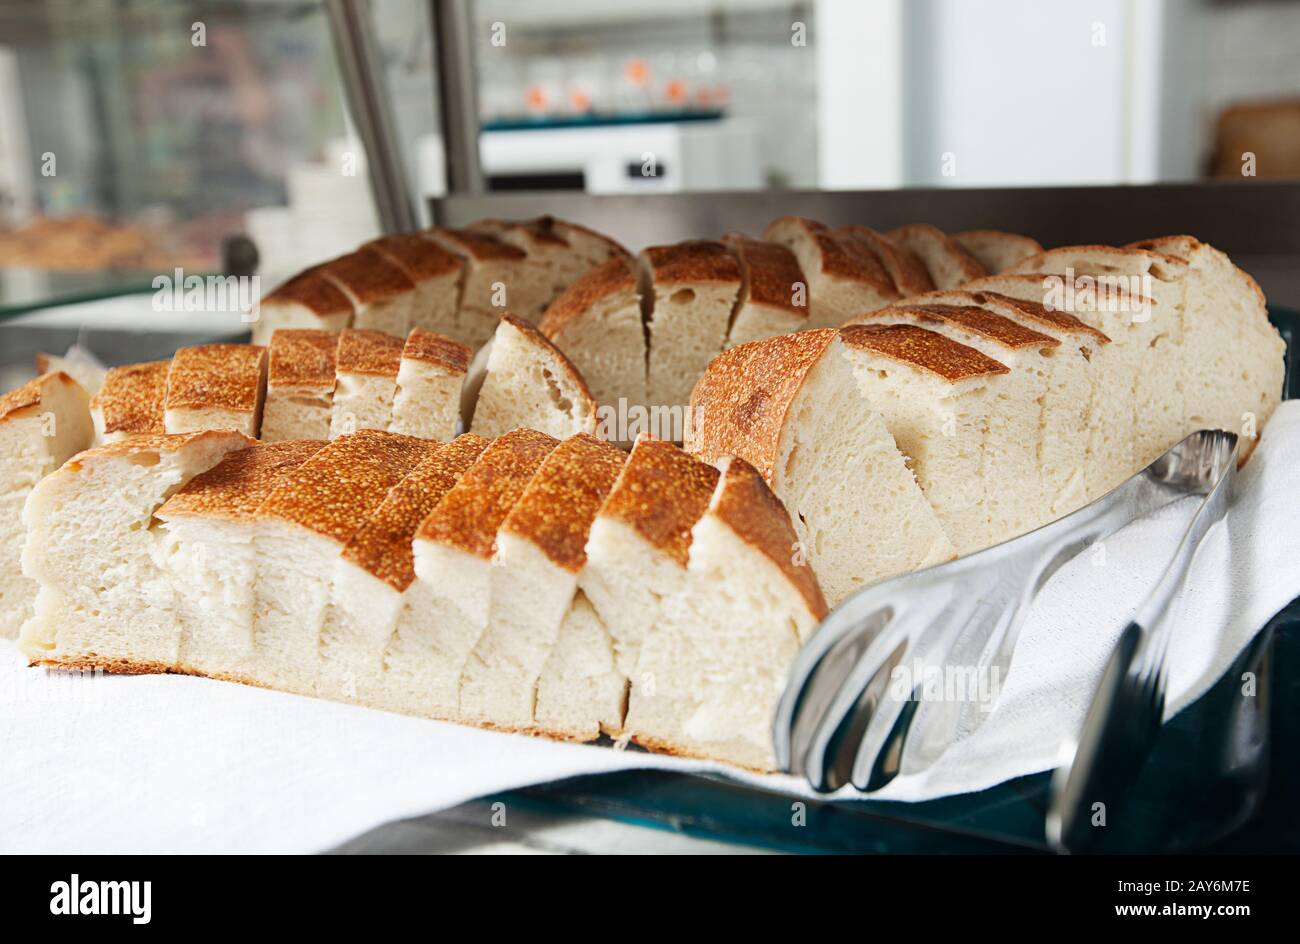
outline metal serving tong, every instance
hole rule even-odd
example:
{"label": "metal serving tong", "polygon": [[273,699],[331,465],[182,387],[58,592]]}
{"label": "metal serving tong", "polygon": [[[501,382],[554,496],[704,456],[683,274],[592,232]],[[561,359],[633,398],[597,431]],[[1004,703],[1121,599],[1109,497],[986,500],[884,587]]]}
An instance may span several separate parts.
{"label": "metal serving tong", "polygon": [[1223,517],[1237,459],[1237,435],[1216,429],[1193,433],[1114,490],[1068,516],[1022,536],[965,557],[863,588],[829,614],[795,660],[774,721],[775,754],[780,769],[806,776],[815,790],[831,792],[850,782],[862,792],[878,790],[900,773],[916,773],[932,765],[953,743],[975,731],[995,705],[1000,681],[1007,676],[1020,629],[1038,592],[1059,568],[1089,546],[1131,521],[1188,495],[1206,496],[1165,573],[1121,637],[1087,721],[1072,767],[1057,787],[1055,811],[1062,844],[1078,829],[1077,803],[1091,800],[1099,770],[1111,782],[1121,753],[1135,760],[1138,741],[1144,745],[1161,723],[1169,621],[1164,619],[1182,584],[1196,548],[1209,527]]}

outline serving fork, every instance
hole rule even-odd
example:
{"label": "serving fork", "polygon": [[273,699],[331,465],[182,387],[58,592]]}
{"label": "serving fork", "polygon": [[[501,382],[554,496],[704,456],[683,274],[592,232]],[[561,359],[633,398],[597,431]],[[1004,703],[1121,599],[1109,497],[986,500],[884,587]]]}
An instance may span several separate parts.
{"label": "serving fork", "polygon": [[[1074,755],[1073,774],[1058,787],[1060,831],[1068,837],[1076,827],[1071,804],[1091,791],[1091,769],[1116,770],[1114,742],[1123,737],[1142,743],[1160,725],[1170,620],[1165,619],[1201,538],[1223,516],[1237,458],[1237,435],[1217,429],[1191,434],[1117,488],[1067,516],[1024,535],[956,560],[878,583],[858,591],[829,614],[794,662],[774,720],[774,745],[779,768],[805,776],[814,789],[829,793],[849,783],[861,791],[876,791],[901,773],[917,773],[929,767],[951,746],[977,729],[995,704],[1001,681],[1010,669],[1019,632],[1038,592],[1065,563],[1125,524],[1186,496],[1205,497],[1166,571],[1121,637]],[[975,685],[975,692],[951,692],[953,685]],[[938,697],[927,697],[937,680],[944,688]],[[1123,724],[1128,712],[1135,712],[1133,725]]]}

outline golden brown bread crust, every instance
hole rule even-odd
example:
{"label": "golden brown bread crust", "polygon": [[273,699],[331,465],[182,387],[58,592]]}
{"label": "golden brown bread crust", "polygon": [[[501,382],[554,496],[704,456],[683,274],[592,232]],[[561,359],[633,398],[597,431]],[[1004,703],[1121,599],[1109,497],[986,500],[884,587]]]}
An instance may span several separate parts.
{"label": "golden brown bread crust", "polygon": [[861,243],[870,249],[879,260],[893,284],[895,290],[902,298],[934,290],[935,286],[924,264],[918,256],[909,249],[893,242],[869,227],[858,225],[846,225],[838,231],[843,237]]}
{"label": "golden brown bread crust", "polygon": [[414,291],[415,285],[402,269],[374,248],[363,248],[321,264],[319,268],[322,274],[350,293],[360,303],[364,304],[386,300],[396,296]]}
{"label": "golden brown bread crust", "polygon": [[94,464],[97,460],[122,455],[136,455],[150,452],[167,453],[176,452],[198,441],[210,438],[239,440],[244,447],[256,445],[257,441],[233,430],[203,430],[201,431],[173,434],[143,434],[88,449],[68,460],[63,469],[71,473],[79,472],[85,465]]}
{"label": "golden brown bread crust", "polygon": [[573,236],[580,234],[604,244],[611,254],[630,259],[632,254],[621,243],[607,235],[584,225],[546,215],[537,219],[538,222],[548,226],[561,235],[572,245],[574,241]]}
{"label": "golden brown bread crust", "polygon": [[648,247],[641,253],[654,284],[666,286],[689,283],[740,283],[741,277],[739,265],[722,243],[708,240],[689,240],[670,245]]}
{"label": "golden brown bread crust", "polygon": [[183,409],[216,409],[252,413],[257,409],[262,390],[263,371],[267,354],[266,347],[248,344],[211,344],[180,348],[175,352],[168,375],[164,408],[168,410]]}
{"label": "golden brown bread crust", "polygon": [[353,535],[341,556],[401,593],[415,580],[412,542],[415,532],[429,514],[489,445],[489,440],[472,434],[464,434],[444,445],[436,445],[431,454],[391,489],[380,505]]}
{"label": "golden brown bread crust", "polygon": [[102,388],[91,400],[90,407],[102,414],[104,434],[135,435],[164,433],[164,408],[170,359],[109,368]]}
{"label": "golden brown bread crust", "polygon": [[894,291],[893,282],[883,266],[870,250],[860,244],[837,235],[831,228],[819,222],[801,217],[781,217],[771,223],[764,232],[764,239],[775,242],[774,235],[780,229],[792,227],[802,232],[815,246],[820,257],[821,273],[827,276],[868,285],[882,294],[889,295]]}
{"label": "golden brown bread crust", "polygon": [[576,367],[554,343],[534,325],[508,312],[502,316],[502,323],[508,324],[522,334],[534,345],[549,353],[574,384],[578,386],[590,407],[591,414],[594,418],[596,405],[585,380]]}
{"label": "golden brown bread crust", "polygon": [[443,544],[486,560],[492,556],[497,531],[546,457],[558,444],[557,440],[537,430],[518,428],[496,439],[420,525],[416,538]]}
{"label": "golden brown bread crust", "polygon": [[464,258],[476,261],[519,260],[526,258],[526,252],[488,234],[467,229],[455,229],[440,227],[434,227],[423,232],[431,236],[441,237],[441,245]]}
{"label": "golden brown bread crust", "polygon": [[383,236],[366,243],[363,248],[374,249],[403,271],[405,275],[413,281],[437,277],[460,272],[462,265],[461,260],[432,241],[412,232]]}
{"label": "golden brown bread crust", "polygon": [[930,238],[941,244],[949,255],[961,270],[966,281],[989,275],[988,271],[980,261],[964,247],[941,230],[929,224],[906,224],[891,230],[885,234],[886,238],[901,244],[905,247],[914,239]]}
{"label": "golden brown bread crust", "polygon": [[821,620],[829,610],[812,568],[805,563],[795,563],[798,540],[786,508],[770,489],[758,471],[745,460],[735,457],[725,457],[720,461],[721,480],[710,505],[709,514],[717,518],[745,542],[772,562],[804,599],[814,620]]}
{"label": "golden brown bread crust", "polygon": [[599,517],[616,520],[630,527],[653,547],[663,552],[683,568],[687,565],[691,540],[691,529],[707,509],[719,476],[718,469],[694,458],[672,444],[642,433],[599,512]]}
{"label": "golden brown bread crust", "polygon": [[261,304],[291,303],[301,305],[320,317],[324,317],[353,312],[353,306],[349,298],[331,281],[320,272],[318,267],[312,267],[285,282],[263,300]]}
{"label": "golden brown bread crust", "polygon": [[44,385],[52,380],[77,387],[76,381],[63,371],[46,372],[0,397],[0,423],[42,403]]}
{"label": "golden brown bread crust", "polygon": [[397,434],[365,429],[332,441],[295,469],[287,473],[256,509],[257,520],[278,519],[296,524],[343,545],[383,500],[391,488],[437,448],[438,443]]}
{"label": "golden brown bread crust", "polygon": [[637,286],[636,278],[627,259],[616,255],[584,275],[562,292],[547,308],[538,326],[539,330],[549,339],[554,339],[563,329],[586,313],[597,302],[621,292],[635,293]]}
{"label": "golden brown bread crust", "polygon": [[710,463],[728,454],[738,455],[754,466],[767,482],[771,483],[787,414],[808,374],[835,338],[836,329],[827,328],[766,338],[733,347],[712,360],[692,392],[690,422],[686,431],[686,450]]}
{"label": "golden brown bread crust", "polygon": [[856,324],[840,328],[841,337],[847,346],[869,350],[898,362],[908,364],[930,372],[951,383],[956,383],[973,377],[1009,373],[1008,367],[974,349],[931,331],[910,324],[870,325]]}
{"label": "golden brown bread crust", "polygon": [[339,334],[336,358],[336,372],[340,374],[349,373],[396,377],[399,371],[401,358],[405,343],[402,338],[371,329],[345,329]]}
{"label": "golden brown bread crust", "polygon": [[505,234],[521,236],[528,242],[546,246],[555,249],[568,249],[570,244],[553,226],[554,220],[550,217],[543,216],[528,220],[516,221],[492,218],[477,221],[467,226],[468,230],[501,237]]}
{"label": "golden brown bread crust", "polygon": [[915,317],[919,320],[953,324],[1010,349],[1033,347],[1055,347],[1060,345],[1060,339],[1025,327],[1015,321],[977,306],[940,304],[897,304],[881,311],[861,316],[856,321],[862,324],[888,316],[886,312],[900,313]]}
{"label": "golden brown bread crust", "polygon": [[808,305],[795,305],[793,301],[795,284],[803,284],[806,292],[806,283],[797,259],[790,250],[780,244],[753,239],[742,234],[732,234],[723,236],[723,243],[731,249],[740,264],[744,280],[741,301],[777,308],[808,318]]}
{"label": "golden brown bread crust", "polygon": [[585,546],[592,522],[612,488],[627,458],[627,453],[584,432],[563,440],[545,459],[502,525],[502,530],[532,543],[557,565],[575,574],[581,570],[586,561]]}
{"label": "golden brown bread crust", "polygon": [[410,332],[401,353],[401,358],[436,364],[450,373],[463,375],[467,371],[472,352],[470,348],[460,342],[440,334],[417,327]]}
{"label": "golden brown bread crust", "polygon": [[1050,329],[1068,333],[1086,335],[1099,344],[1110,344],[1110,338],[1099,330],[1087,324],[1073,315],[1047,307],[1037,301],[1017,299],[993,291],[975,291],[965,293],[974,304],[1002,307],[1013,309],[1028,320],[1032,320]]}
{"label": "golden brown bread crust", "polygon": [[335,383],[336,359],[339,336],[331,332],[315,329],[277,329],[272,335],[269,346],[268,387],[305,387],[332,390]]}
{"label": "golden brown bread crust", "polygon": [[285,474],[297,468],[327,444],[323,441],[289,440],[267,444],[259,444],[227,454],[220,463],[190,480],[184,487],[173,495],[155,512],[155,516],[164,521],[183,516],[199,516],[236,521],[250,521],[262,501],[275,489]]}

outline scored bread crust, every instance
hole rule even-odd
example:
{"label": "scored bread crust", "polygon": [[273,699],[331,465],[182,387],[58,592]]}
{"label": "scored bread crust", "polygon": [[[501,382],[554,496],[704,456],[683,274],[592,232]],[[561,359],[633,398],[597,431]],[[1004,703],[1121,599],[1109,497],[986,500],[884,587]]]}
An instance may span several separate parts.
{"label": "scored bread crust", "polygon": [[793,298],[795,284],[804,284],[804,275],[794,254],[786,247],[776,243],[753,239],[744,234],[726,234],[721,241],[732,250],[741,265],[745,285],[740,303],[748,302],[781,309],[806,319],[809,311],[807,304],[795,305]]}
{"label": "scored bread crust", "polygon": [[268,386],[333,389],[335,381],[337,349],[340,335],[317,329],[277,329],[272,335],[269,346]]}
{"label": "scored bread crust", "polygon": [[821,620],[828,611],[827,603],[811,566],[795,563],[795,550],[799,542],[786,508],[770,489],[757,469],[741,458],[730,456],[720,459],[721,479],[707,512],[723,522],[742,540],[773,563],[805,601],[813,620]]}
{"label": "scored bread crust", "polygon": [[628,455],[621,450],[586,433],[579,433],[562,441],[548,455],[501,526],[501,531],[514,535],[533,544],[558,566],[576,575],[586,562],[585,544],[591,525],[619,475]]}
{"label": "scored bread crust", "polygon": [[[960,304],[1001,306],[1013,309],[1027,320],[1031,320],[1045,327],[1074,334],[1085,335],[1100,344],[1110,344],[1110,338],[1101,331],[1069,313],[1052,309],[1036,301],[1019,299],[996,292],[979,289],[975,290],[935,294],[945,300]],[[914,300],[920,302],[926,299],[919,298]]]}
{"label": "scored bread crust", "polygon": [[103,387],[91,400],[90,409],[101,414],[104,435],[118,434],[137,435],[162,434],[164,430],[164,409],[170,360],[160,360],[110,368],[106,375]]}
{"label": "scored bread crust", "polygon": [[324,263],[319,268],[321,273],[351,294],[361,303],[370,303],[413,291],[416,285],[397,264],[375,249],[363,248]]}
{"label": "scored bread crust", "polygon": [[488,446],[476,461],[421,524],[416,534],[417,539],[443,544],[486,560],[491,558],[498,529],[545,458],[559,444],[556,439],[534,429],[518,428],[499,437]]}
{"label": "scored bread crust", "polygon": [[1007,366],[969,347],[944,336],[910,324],[854,324],[841,328],[841,337],[846,345],[871,350],[887,358],[921,368],[951,383],[957,383],[978,376],[1010,373]]}
{"label": "scored bread crust", "polygon": [[527,255],[525,251],[487,233],[466,229],[456,229],[441,227],[433,227],[424,231],[426,238],[439,239],[439,244],[450,251],[462,253],[463,257],[478,261],[505,260],[523,260]]}
{"label": "scored bread crust", "polygon": [[346,542],[393,486],[425,458],[438,444],[427,440],[369,429],[363,429],[332,441],[297,468],[287,474],[258,507],[255,516],[258,520],[274,518],[293,523],[342,544]]}
{"label": "scored bread crust", "polygon": [[692,392],[690,414],[692,421],[686,429],[685,444],[687,451],[709,462],[731,452],[751,463],[769,484],[773,477],[787,414],[810,372],[837,334],[832,327],[767,338],[739,345],[714,358]]}
{"label": "scored bread crust", "polygon": [[489,441],[473,434],[464,434],[448,443],[436,446],[435,450],[390,490],[380,505],[352,536],[341,554],[343,558],[402,593],[415,579],[412,540],[419,526],[489,445]]}
{"label": "scored bread crust", "polygon": [[344,329],[339,336],[336,357],[336,373],[362,374],[395,377],[398,373],[405,343],[403,339],[374,329]]}
{"label": "scored bread crust", "polygon": [[719,477],[718,469],[695,458],[673,444],[641,434],[598,514],[602,518],[618,521],[629,527],[650,545],[684,568],[688,562],[692,528],[707,509]]}
{"label": "scored bread crust", "polygon": [[786,227],[792,227],[803,232],[817,250],[822,274],[865,284],[888,296],[894,293],[893,282],[881,262],[869,252],[865,252],[836,234],[831,228],[822,223],[801,217],[787,216],[772,221],[764,231],[763,239],[777,242],[776,234]]}
{"label": "scored bread crust", "polygon": [[883,312],[901,313],[913,316],[922,321],[944,322],[958,326],[1008,348],[1037,347],[1058,347],[1061,342],[1058,338],[1030,329],[1012,320],[974,305],[900,303],[878,312],[862,316],[856,323],[864,323],[884,316]]}
{"label": "scored bread crust", "polygon": [[852,224],[841,227],[838,233],[847,238],[861,243],[871,250],[878,259],[893,283],[895,290],[902,298],[934,290],[935,286],[924,264],[918,256],[909,249],[888,239],[882,234],[866,226]]}
{"label": "scored bread crust", "polygon": [[961,273],[963,282],[982,277],[989,274],[979,259],[957,241],[932,224],[916,223],[898,227],[886,233],[886,237],[908,248],[914,239],[929,239],[941,246],[943,251],[956,266]]}
{"label": "scored bread crust", "polygon": [[250,344],[209,344],[179,348],[173,357],[167,377],[165,409],[217,409],[251,413],[256,409],[261,395],[263,361],[266,356],[266,348]]}
{"label": "scored bread crust", "polygon": [[261,301],[261,305],[285,303],[300,305],[322,318],[346,313],[350,315],[353,311],[352,303],[345,293],[319,271],[318,267],[313,267],[287,280]]}
{"label": "scored bread crust", "polygon": [[472,352],[468,346],[451,338],[416,326],[409,334],[402,349],[401,358],[435,364],[450,373],[463,375],[467,372]]}
{"label": "scored bread crust", "polygon": [[709,240],[689,240],[669,245],[647,247],[641,254],[654,285],[662,285],[713,283],[741,283],[740,265],[722,243]]}
{"label": "scored bread crust", "polygon": [[584,275],[562,292],[547,308],[537,327],[549,339],[553,339],[567,326],[587,313],[592,306],[601,300],[622,291],[635,291],[637,287],[636,277],[628,259],[623,256],[615,256]]}
{"label": "scored bread crust", "polygon": [[70,375],[62,371],[49,371],[5,394],[0,397],[0,422],[18,418],[33,407],[38,407],[43,403],[45,385],[53,381],[76,387],[81,387]]}
{"label": "scored bread crust", "polygon": [[461,262],[457,257],[437,244],[417,234],[404,233],[383,236],[366,243],[363,248],[374,249],[403,271],[412,280],[436,277],[460,270]]}
{"label": "scored bread crust", "polygon": [[185,486],[169,498],[155,513],[155,517],[165,521],[184,516],[198,516],[236,521],[248,521],[253,518],[259,505],[276,487],[286,473],[299,467],[327,444],[323,441],[307,440],[288,440],[274,443],[261,443],[227,454],[220,463],[190,480]]}

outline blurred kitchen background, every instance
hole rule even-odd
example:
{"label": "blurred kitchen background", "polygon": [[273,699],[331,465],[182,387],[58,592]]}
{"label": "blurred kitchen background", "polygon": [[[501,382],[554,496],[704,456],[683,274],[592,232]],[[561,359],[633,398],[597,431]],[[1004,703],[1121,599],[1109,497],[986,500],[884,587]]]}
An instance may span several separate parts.
{"label": "blurred kitchen background", "polygon": [[[802,0],[341,0],[365,21],[384,80],[402,175],[422,224],[450,177],[443,119],[447,101],[469,102],[475,112],[481,187],[489,191],[558,191],[602,194],[744,190],[873,190],[918,187],[1047,187],[1300,177],[1300,3],[1277,0]],[[381,229],[363,145],[344,90],[345,60],[328,0],[0,0],[0,312],[142,287],[157,272],[255,270],[273,280],[356,245]],[[440,87],[435,27],[456,3],[467,38],[457,88]]]}

